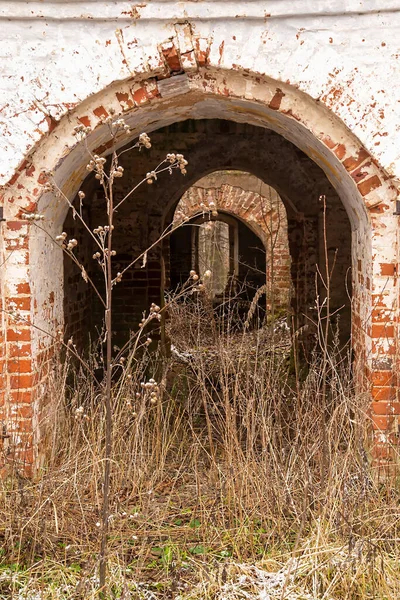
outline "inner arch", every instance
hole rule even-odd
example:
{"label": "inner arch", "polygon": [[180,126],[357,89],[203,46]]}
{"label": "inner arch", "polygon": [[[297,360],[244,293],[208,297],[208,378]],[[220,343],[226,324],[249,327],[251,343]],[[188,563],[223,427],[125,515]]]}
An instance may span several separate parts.
{"label": "inner arch", "polygon": [[[170,237],[170,284],[172,290],[181,287],[191,268],[198,269],[199,277],[203,275],[202,268],[213,271],[205,258],[199,256],[200,246],[200,226],[204,229],[225,221],[227,234],[229,241],[229,267],[223,271],[227,273],[222,301],[239,289],[251,299],[263,285],[263,304],[274,316],[278,313],[287,314],[292,296],[292,289],[290,273],[290,254],[288,238],[287,215],[284,204],[275,190],[250,173],[239,171],[226,170],[215,172],[198,180],[182,197],[176,207],[172,223],[177,229]],[[215,241],[211,229],[207,248],[202,248],[211,263],[216,250],[221,246],[227,260],[228,250],[224,246],[224,236],[215,232]],[[178,227],[184,223],[192,227]]]}
{"label": "inner arch", "polygon": [[[173,175],[167,180],[160,178],[154,185],[141,187],[131,201],[123,206],[118,213],[115,228],[119,232],[115,268],[119,271],[137,255],[155,242],[163,230],[172,220],[176,205],[192,184],[208,174],[222,169],[239,170],[252,173],[279,193],[287,211],[292,281],[296,291],[292,305],[299,327],[315,317],[316,301],[322,303],[324,298],[325,256],[325,240],[330,265],[336,264],[332,274],[331,308],[341,314],[340,325],[344,342],[350,338],[350,303],[346,292],[351,286],[349,273],[351,266],[351,230],[349,220],[340,198],[322,170],[306,155],[283,137],[268,129],[234,122],[208,119],[204,120],[187,120],[153,132],[152,137],[153,147],[148,153],[129,151],[122,155],[121,163],[124,168],[124,176],[116,186],[115,197],[121,196],[157,164],[170,151],[183,152],[189,162],[187,177]],[[137,325],[144,310],[148,309],[151,302],[159,303],[164,289],[169,257],[164,245],[158,244],[148,254],[146,264],[115,289],[115,299],[118,310],[114,327],[122,342]],[[105,219],[104,207],[98,194],[94,180],[88,177],[83,188],[86,194],[85,205],[90,214],[91,224],[94,228]],[[70,295],[66,292],[65,311],[68,316]],[[72,229],[68,232],[78,239],[79,232]],[[89,312],[94,316],[97,312],[93,307]],[[75,326],[77,330],[82,330],[79,321]],[[72,275],[66,273],[65,280],[71,279]],[[76,227],[76,223],[69,222],[69,227]]]}

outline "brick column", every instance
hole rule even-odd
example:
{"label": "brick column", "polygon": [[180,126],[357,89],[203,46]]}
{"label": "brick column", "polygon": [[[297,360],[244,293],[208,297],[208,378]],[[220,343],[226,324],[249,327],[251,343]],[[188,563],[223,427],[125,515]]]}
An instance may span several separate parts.
{"label": "brick column", "polygon": [[[368,328],[371,338],[371,348],[370,357],[367,356],[367,376],[372,397],[371,410],[371,418],[375,441],[373,452],[376,466],[382,470],[393,469],[393,446],[399,446],[400,402],[399,394],[398,333],[399,315],[398,266],[396,229],[399,224],[389,211],[377,217],[372,209],[373,237],[373,264],[372,281],[367,280],[366,285],[371,295],[372,302],[370,323]],[[394,229],[390,236],[390,226]]]}
{"label": "brick column", "polygon": [[315,305],[315,287],[316,265],[318,262],[318,236],[317,217],[305,217],[300,219],[289,219],[288,223],[289,243],[291,250],[292,263],[291,264],[292,280],[294,285],[295,291],[292,303],[295,315],[297,320],[296,327],[297,328],[307,324],[307,320],[305,316],[309,314],[314,317],[313,309]]}
{"label": "brick column", "polygon": [[3,238],[6,260],[4,291],[3,336],[2,353],[6,374],[3,378],[6,388],[4,393],[6,434],[10,436],[6,442],[8,458],[25,474],[31,474],[34,461],[33,420],[35,391],[38,381],[38,373],[34,366],[34,359],[32,355],[31,306],[31,290],[29,280],[29,225],[24,221],[9,221],[3,224]]}

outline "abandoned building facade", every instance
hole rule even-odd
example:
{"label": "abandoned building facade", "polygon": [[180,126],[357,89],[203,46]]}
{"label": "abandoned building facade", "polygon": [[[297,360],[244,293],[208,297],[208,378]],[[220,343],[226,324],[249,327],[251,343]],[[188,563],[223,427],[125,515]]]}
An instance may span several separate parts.
{"label": "abandoned building facade", "polygon": [[[166,173],[151,185],[139,188],[118,214],[115,264],[118,271],[151,246],[144,260],[126,276],[114,293],[117,317],[112,329],[121,337],[135,326],[152,302],[159,304],[167,287],[179,284],[193,266],[193,252],[199,267],[205,214],[213,213],[227,245],[226,277],[240,273],[240,259],[249,265],[257,253],[257,271],[267,273],[270,301],[282,307],[290,305],[300,327],[324,299],[324,278],[330,269],[330,311],[340,315],[341,336],[351,347],[357,384],[371,398],[371,427],[375,432],[375,457],[384,461],[387,441],[396,442],[400,405],[398,385],[399,288],[397,275],[399,256],[400,103],[399,48],[400,0],[296,0],[226,0],[194,1],[152,0],[147,2],[54,0],[43,2],[1,2],[0,17],[4,34],[1,44],[1,134],[0,337],[0,414],[3,436],[14,459],[29,471],[41,455],[43,406],[52,402],[46,395],[46,383],[60,336],[79,344],[93,329],[97,311],[88,285],[53,240],[64,231],[79,242],[76,252],[86,264],[92,264],[93,249],[65,203],[45,187],[50,173],[72,205],[81,189],[85,194],[82,209],[91,228],[101,225],[105,210],[96,180],[87,172],[88,150],[107,159],[110,152],[110,130],[105,119],[123,117],[131,132],[121,142],[124,177],[117,181],[115,195],[124,195],[170,152],[182,153],[188,162],[186,175]],[[154,244],[166,227],[184,220],[198,224],[196,236],[184,226],[161,244]],[[129,149],[143,131],[152,138],[150,150]],[[89,127],[85,145],[77,142],[74,127]],[[27,215],[39,215],[41,220],[27,219]]]}

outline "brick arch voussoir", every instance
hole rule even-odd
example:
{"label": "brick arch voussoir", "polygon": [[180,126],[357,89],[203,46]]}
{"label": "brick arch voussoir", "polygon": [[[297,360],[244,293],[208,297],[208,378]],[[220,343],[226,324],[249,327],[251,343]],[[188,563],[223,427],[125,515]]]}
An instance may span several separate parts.
{"label": "brick arch voussoir", "polygon": [[[271,224],[266,221],[272,211],[275,215],[276,209],[271,206],[266,209],[261,204],[260,199],[265,197],[252,190],[247,190],[234,184],[223,183],[218,187],[200,187],[195,184],[187,190],[176,207],[175,212],[182,212],[181,219],[185,216],[191,218],[204,210],[204,207],[208,207],[209,199],[213,201],[217,210],[224,212],[238,218],[251,228],[257,236],[258,235],[265,245],[270,235],[270,230]],[[287,226],[286,221],[286,211],[283,202],[277,194],[278,200],[282,206],[284,224],[281,226]],[[175,215],[174,220],[178,220]]]}
{"label": "brick arch voussoir", "polygon": [[[308,148],[308,154],[329,171],[326,156],[331,157],[333,163],[338,161],[353,182],[367,209],[374,208],[381,203],[395,200],[397,196],[396,186],[390,182],[390,177],[376,162],[369,152],[332,111],[319,102],[287,84],[271,79],[267,74],[253,73],[235,66],[231,72],[223,69],[210,57],[211,41],[194,36],[189,23],[175,26],[176,36],[160,43],[156,68],[139,73],[136,77],[114,83],[75,106],[58,122],[53,121],[48,130],[30,151],[5,188],[5,196],[13,199],[16,207],[23,211],[29,212],[37,208],[44,179],[41,167],[56,168],[74,146],[71,130],[68,136],[67,130],[80,123],[97,131],[102,127],[104,118],[112,114],[116,116],[136,114],[147,108],[152,112],[160,102],[173,103],[172,96],[182,99],[186,94],[190,103],[190,97],[213,96],[222,100],[240,100],[260,104],[286,121],[288,130],[294,125],[305,127],[312,137],[321,144],[322,153],[314,148]],[[97,153],[106,153],[110,145],[109,140],[105,139],[96,146]],[[50,153],[53,158],[50,165],[47,159],[45,149],[53,143],[59,149]],[[171,90],[177,80],[177,75],[185,80],[181,92]],[[321,128],[321,116],[328,126]],[[241,107],[241,119],[246,110]],[[13,216],[18,218],[19,214],[17,210]]]}
{"label": "brick arch voussoir", "polygon": [[[268,237],[267,233],[253,217],[251,210],[247,210],[246,213],[242,210],[241,195],[244,194],[247,196],[252,195],[252,192],[248,192],[230,185],[224,185],[216,189],[217,194],[212,196],[212,200],[215,201],[216,208],[218,212],[227,214],[237,218],[247,225],[261,240],[265,246]],[[182,196],[186,199],[184,212],[186,217],[190,219],[196,216],[201,215],[204,211],[202,204],[208,208],[208,200],[211,190],[207,188],[201,188],[193,186]],[[176,211],[179,211],[180,203],[177,204]],[[179,222],[182,219],[173,219]],[[225,198],[229,194],[229,199]]]}

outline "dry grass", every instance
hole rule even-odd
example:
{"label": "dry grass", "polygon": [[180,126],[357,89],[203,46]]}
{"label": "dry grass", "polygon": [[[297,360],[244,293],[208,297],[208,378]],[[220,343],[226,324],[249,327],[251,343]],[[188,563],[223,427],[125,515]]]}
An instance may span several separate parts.
{"label": "dry grass", "polygon": [[[113,451],[108,598],[239,599],[399,599],[399,492],[396,478],[382,483],[374,476],[366,451],[368,422],[365,398],[354,395],[350,371],[332,352],[327,363],[328,389],[325,415],[321,410],[321,355],[315,352],[307,369],[296,371],[288,333],[264,328],[243,333],[213,318],[211,311],[200,302],[172,304],[168,330],[177,350],[169,358],[156,357],[144,350],[140,357],[128,357],[113,388],[114,447]],[[25,480],[16,473],[2,483],[0,518],[1,551],[0,598],[62,599],[95,598],[104,451],[104,418],[100,389],[82,373],[65,364],[54,369],[52,399],[51,441],[46,465],[36,482]],[[153,377],[157,382],[143,387]]]}

